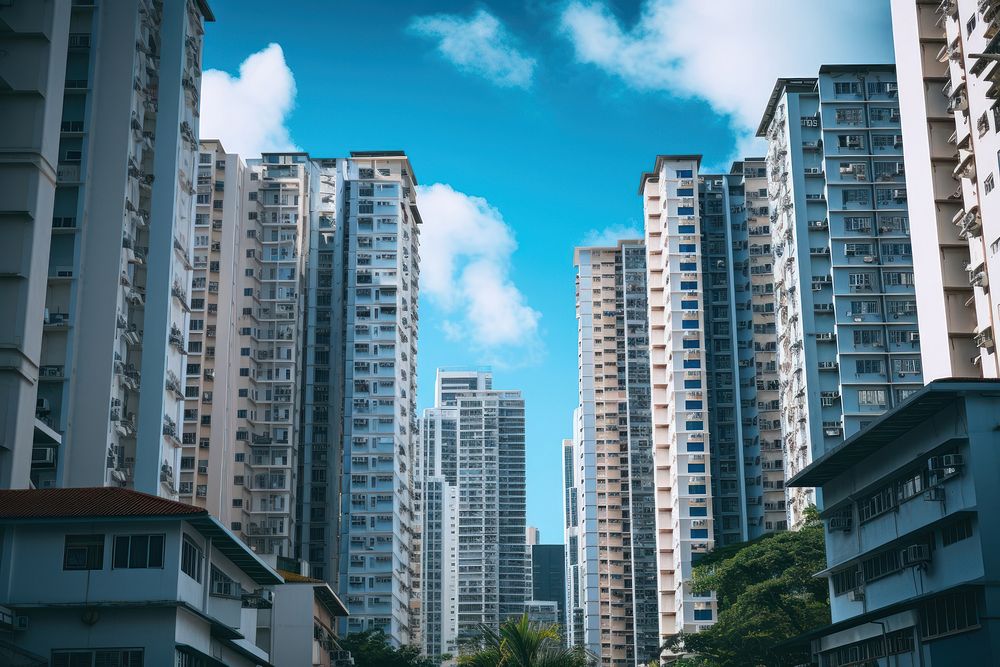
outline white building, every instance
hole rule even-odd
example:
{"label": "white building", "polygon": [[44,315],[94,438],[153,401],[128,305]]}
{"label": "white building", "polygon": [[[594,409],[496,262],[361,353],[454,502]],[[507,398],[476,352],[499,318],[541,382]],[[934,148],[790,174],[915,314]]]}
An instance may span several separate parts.
{"label": "white building", "polygon": [[997,16],[1000,4],[992,0],[892,0],[892,17],[909,200],[913,235],[914,265],[925,381],[951,377],[1000,377],[1000,360],[996,348],[996,327],[1000,302],[991,290],[990,276],[1000,281],[1000,195],[991,195],[999,178],[997,156],[1000,145],[1000,112],[996,103],[1000,96],[1000,21]]}
{"label": "white building", "polygon": [[662,640],[679,632],[695,632],[715,621],[715,596],[696,596],[691,589],[693,560],[714,548],[712,499],[709,489],[711,463],[704,398],[706,388],[704,347],[685,346],[685,339],[700,340],[704,339],[703,310],[699,281],[702,276],[698,195],[698,170],[701,156],[685,155],[657,156],[653,171],[643,175],[640,186],[644,209],[649,319],[650,375],[653,439],[659,605],[659,633]]}
{"label": "white building", "polygon": [[171,331],[187,331],[189,307],[203,23],[214,19],[205,1],[156,3],[151,0],[73,4],[70,19],[61,29],[69,31],[54,199],[37,396],[38,416],[63,437],[61,446],[51,443],[34,451],[32,481],[39,487],[124,485],[174,498],[178,490],[184,399],[168,386],[169,373],[182,377],[186,365],[184,341],[171,345]]}
{"label": "white building", "polygon": [[[70,0],[51,1],[18,0],[0,7],[4,56],[0,60],[0,86],[3,90],[4,121],[0,125],[0,150],[5,155],[0,167],[0,258],[0,275],[18,277],[0,279],[0,301],[5,307],[0,333],[0,403],[7,407],[0,423],[0,488],[28,488],[34,431],[51,444],[57,444],[61,438],[41,419],[36,420],[36,389],[39,370],[50,239],[59,147],[59,134],[69,32]],[[52,449],[41,449],[39,455],[48,457]]]}
{"label": "white building", "polygon": [[0,491],[0,597],[4,602],[0,622],[7,621],[10,643],[0,650],[0,662],[37,658],[43,664],[65,665],[90,664],[140,665],[169,663],[178,665],[219,664],[250,667],[272,665],[267,652],[257,646],[258,613],[272,605],[271,587],[283,583],[281,577],[204,509],[125,489],[89,488],[18,491]]}

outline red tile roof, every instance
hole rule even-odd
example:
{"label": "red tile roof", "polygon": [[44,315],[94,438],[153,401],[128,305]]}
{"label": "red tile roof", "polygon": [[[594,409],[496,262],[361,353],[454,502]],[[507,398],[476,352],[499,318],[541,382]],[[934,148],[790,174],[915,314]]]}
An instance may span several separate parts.
{"label": "red tile roof", "polygon": [[61,488],[55,489],[21,490],[0,490],[0,519],[119,517],[188,516],[207,515],[206,509],[123,488]]}

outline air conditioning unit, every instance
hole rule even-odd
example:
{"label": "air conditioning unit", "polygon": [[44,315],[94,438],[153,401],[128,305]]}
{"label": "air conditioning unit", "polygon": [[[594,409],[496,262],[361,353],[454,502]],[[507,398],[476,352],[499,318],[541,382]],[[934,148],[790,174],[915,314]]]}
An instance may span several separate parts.
{"label": "air conditioning unit", "polygon": [[866,263],[874,263],[876,259],[875,257],[870,255],[867,255],[863,257],[863,261]]}
{"label": "air conditioning unit", "polygon": [[859,587],[848,592],[848,599],[853,602],[863,602],[865,599],[865,595],[863,587]]}
{"label": "air conditioning unit", "polygon": [[916,567],[925,566],[929,564],[931,560],[930,551],[928,546],[924,544],[915,544],[907,547],[900,552],[900,561],[904,567]]}
{"label": "air conditioning unit", "polygon": [[36,411],[46,413],[50,411],[50,404],[47,398],[39,398],[36,402]]}
{"label": "air conditioning unit", "polygon": [[805,168],[805,173],[808,174],[819,174],[821,173],[821,169],[817,167],[809,167]]}
{"label": "air conditioning unit", "polygon": [[909,340],[912,344],[913,343],[919,342],[920,339],[919,332],[909,332]]}
{"label": "air conditioning unit", "polygon": [[834,334],[827,332],[825,333],[816,333],[816,341],[834,341]]}

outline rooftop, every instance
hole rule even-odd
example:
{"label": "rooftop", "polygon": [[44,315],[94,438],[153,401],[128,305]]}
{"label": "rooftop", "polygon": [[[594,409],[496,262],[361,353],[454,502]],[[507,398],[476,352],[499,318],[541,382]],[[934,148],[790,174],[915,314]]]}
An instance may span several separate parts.
{"label": "rooftop", "polygon": [[0,519],[123,517],[184,516],[207,515],[207,510],[183,503],[127,489],[100,487],[96,488],[69,488],[26,490],[0,490]]}
{"label": "rooftop", "polygon": [[758,137],[765,137],[767,131],[779,102],[787,87],[793,89],[791,92],[810,92],[815,89],[816,84],[818,80],[815,78],[778,78],[773,88],[765,109],[764,114],[758,128],[756,135]]}
{"label": "rooftop", "polygon": [[865,429],[853,435],[823,454],[786,482],[786,486],[799,487],[819,487],[858,465],[867,458],[912,430],[933,414],[955,403],[968,394],[985,394],[1000,398],[1000,380],[971,378],[952,378],[934,381],[915,392],[899,407],[878,417]]}
{"label": "rooftop", "polygon": [[656,157],[653,170],[649,172],[644,172],[641,177],[638,192],[641,197],[643,193],[645,183],[652,178],[657,178],[664,162],[671,161],[687,161],[692,160],[696,162],[696,168],[700,168],[702,156],[699,154],[658,154]]}

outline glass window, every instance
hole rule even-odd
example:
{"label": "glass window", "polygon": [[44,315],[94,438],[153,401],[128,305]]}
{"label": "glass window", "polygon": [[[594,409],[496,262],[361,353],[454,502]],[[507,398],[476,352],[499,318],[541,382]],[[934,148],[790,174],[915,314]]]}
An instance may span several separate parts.
{"label": "glass window", "polygon": [[162,568],[164,556],[164,535],[121,535],[115,537],[114,545],[113,568],[123,569]]}
{"label": "glass window", "polygon": [[64,570],[99,570],[103,568],[104,534],[96,535],[67,535],[65,539],[64,552]]}
{"label": "glass window", "polygon": [[181,570],[190,577],[200,583],[201,581],[202,551],[191,538],[185,535],[183,538],[181,561]]}

